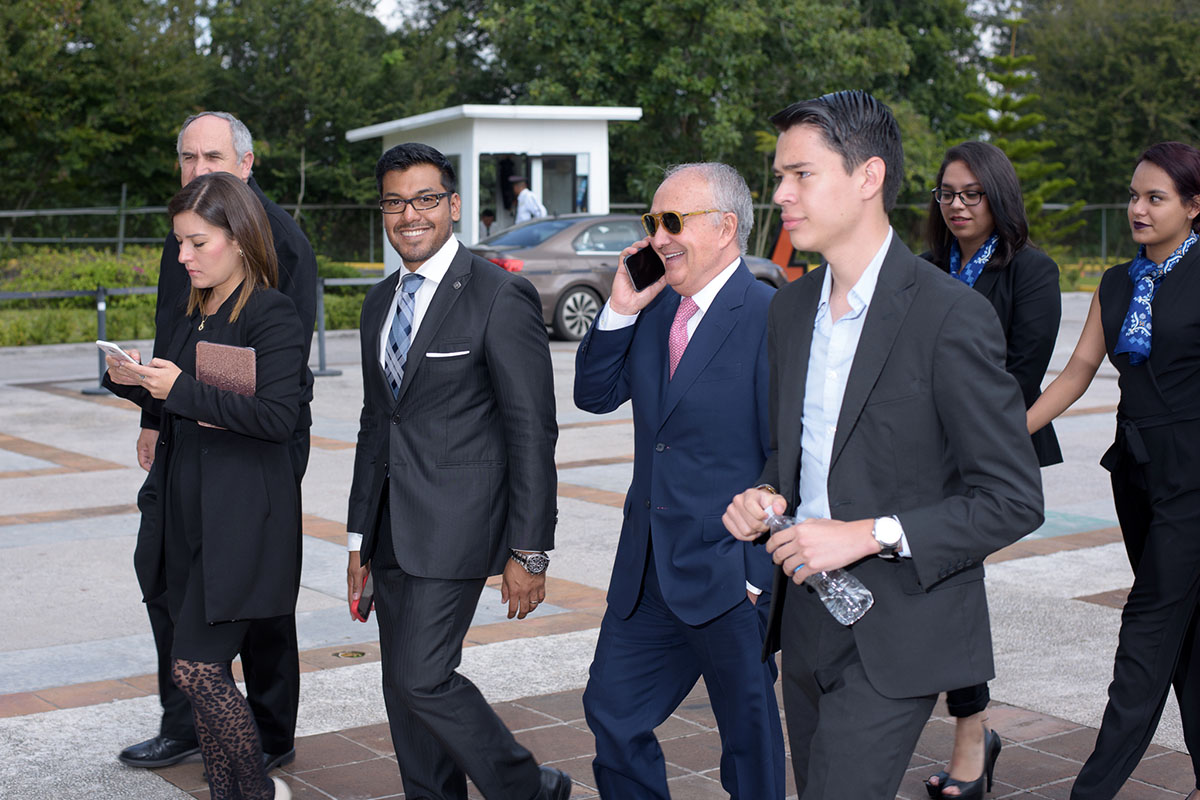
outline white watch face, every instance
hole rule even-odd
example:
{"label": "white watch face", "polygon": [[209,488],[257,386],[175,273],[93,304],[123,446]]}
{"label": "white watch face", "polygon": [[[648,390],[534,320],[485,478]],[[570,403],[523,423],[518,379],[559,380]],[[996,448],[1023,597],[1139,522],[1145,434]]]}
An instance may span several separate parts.
{"label": "white watch face", "polygon": [[902,528],[897,520],[891,517],[882,517],[876,519],[873,533],[876,540],[881,546],[893,548],[898,547],[901,541],[902,535]]}

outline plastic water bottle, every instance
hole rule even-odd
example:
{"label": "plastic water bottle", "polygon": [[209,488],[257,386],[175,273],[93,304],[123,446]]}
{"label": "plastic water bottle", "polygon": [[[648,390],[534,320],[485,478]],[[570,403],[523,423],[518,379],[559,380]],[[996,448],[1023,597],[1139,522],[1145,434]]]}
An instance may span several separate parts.
{"label": "plastic water bottle", "polygon": [[[874,600],[872,593],[858,578],[843,569],[836,569],[812,574],[804,582],[817,592],[819,598],[826,608],[840,624],[848,626],[858,621],[872,607]],[[804,520],[789,516],[780,516],[769,511],[766,521],[772,534],[793,526]]]}

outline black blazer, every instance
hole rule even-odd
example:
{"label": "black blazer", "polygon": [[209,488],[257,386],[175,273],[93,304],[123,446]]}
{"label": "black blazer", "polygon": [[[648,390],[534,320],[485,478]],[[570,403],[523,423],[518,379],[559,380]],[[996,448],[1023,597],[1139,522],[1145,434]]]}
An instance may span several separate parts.
{"label": "black blazer", "polygon": [[[206,618],[211,622],[285,615],[294,612],[299,563],[296,535],[300,523],[297,490],[288,446],[299,415],[301,384],[295,379],[302,367],[302,327],[292,302],[274,289],[256,290],[236,321],[216,328],[209,341],[256,348],[256,394],[244,396],[200,383],[191,374],[181,374],[164,402],[153,399],[143,387],[114,384],[105,377],[104,385],[163,420],[149,478],[155,485],[158,498],[168,498],[166,469],[170,459],[173,417],[216,423],[227,430],[200,427],[200,485]],[[158,514],[158,524],[141,527],[134,560],[144,599],[156,597],[165,589],[163,561],[164,514]],[[159,334],[165,342],[163,358],[178,362],[189,326],[196,324],[196,318],[180,315]]]}
{"label": "black blazer", "polygon": [[[897,514],[914,557],[891,561],[872,556],[848,567],[874,593],[875,605],[851,628],[869,681],[888,697],[914,697],[981,683],[994,676],[982,561],[984,557],[1028,533],[1041,523],[1043,503],[1038,466],[1025,426],[1024,406],[1015,379],[1005,371],[1002,332],[984,297],[912,254],[895,236],[881,269],[848,379],[835,434],[827,488],[833,518],[848,521]],[[771,304],[768,325],[772,451],[760,480],[779,488],[793,510],[797,503],[804,394],[813,324],[826,268],[822,266],[780,290]],[[776,570],[767,649],[778,647],[781,634],[796,647],[804,647],[829,614],[810,591]],[[811,602],[802,603],[788,630],[782,630],[784,596],[795,591],[809,592]]]}
{"label": "black blazer", "polygon": [[[1053,352],[1061,320],[1061,295],[1058,264],[1046,254],[1032,245],[1026,245],[1006,264],[989,263],[977,279],[974,289],[987,297],[997,314],[1004,332],[1007,348],[1005,369],[1017,379],[1027,410],[1041,394],[1041,385]],[[1061,451],[1052,423],[1031,435],[1040,466],[1047,466],[1063,462]],[[935,264],[948,273],[949,264]],[[930,260],[931,253],[921,256]]]}
{"label": "black blazer", "polygon": [[[308,240],[290,214],[266,197],[254,179],[250,177],[247,182],[258,198],[267,214],[278,262],[278,290],[292,300],[302,328],[303,369],[299,376],[301,382],[301,407],[296,426],[297,431],[305,431],[311,427],[311,413],[309,407],[312,397],[314,378],[308,364],[313,329],[315,325],[317,265],[313,250]],[[179,246],[173,234],[167,234],[161,258],[155,311],[156,329],[169,332],[175,320],[185,307],[191,284],[178,260]],[[141,427],[158,430],[160,422],[152,412],[143,411]],[[153,357],[164,357],[167,336],[156,336]]]}
{"label": "black blazer", "polygon": [[[539,297],[528,281],[478,257],[460,245],[412,341],[398,399],[394,399],[379,360],[381,329],[392,304],[400,274],[387,276],[367,293],[361,313],[363,401],[348,512],[347,530],[364,534],[361,553],[369,558],[377,535],[391,535],[397,561],[407,574],[439,579],[473,579],[501,573],[511,549],[552,550],[557,511],[554,451],[557,435],[552,365]],[[378,531],[379,505],[386,490],[392,530]]]}

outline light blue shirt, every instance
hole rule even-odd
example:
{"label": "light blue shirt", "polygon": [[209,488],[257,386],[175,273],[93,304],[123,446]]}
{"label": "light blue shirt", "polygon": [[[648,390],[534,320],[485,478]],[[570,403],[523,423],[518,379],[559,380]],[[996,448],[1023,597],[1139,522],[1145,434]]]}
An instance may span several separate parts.
{"label": "light blue shirt", "polygon": [[[832,271],[826,269],[814,322],[802,411],[801,460],[797,517],[831,519],[828,482],[832,450],[846,386],[883,261],[895,232],[890,228],[885,240],[847,297],[850,310],[835,322],[832,317],[830,302]],[[907,539],[902,539],[901,555],[909,555]]]}

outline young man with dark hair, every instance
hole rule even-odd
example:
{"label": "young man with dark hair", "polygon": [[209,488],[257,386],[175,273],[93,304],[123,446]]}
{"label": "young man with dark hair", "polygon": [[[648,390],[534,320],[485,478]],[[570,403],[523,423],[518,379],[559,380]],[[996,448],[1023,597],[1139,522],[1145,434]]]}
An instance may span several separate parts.
{"label": "young man with dark hair", "polygon": [[[797,787],[802,798],[893,798],[939,692],[993,678],[992,654],[982,559],[1035,528],[1043,520],[1040,480],[1017,384],[1004,370],[1004,335],[986,298],[913,255],[891,228],[887,215],[898,193],[904,165],[899,130],[889,108],[865,93],[851,90],[797,103],[772,117],[780,132],[774,161],[778,184],[774,197],[795,248],[822,253],[826,264],[779,291],[771,305],[768,324],[772,449],[757,485],[734,498],[723,520],[737,539],[750,540],[765,532],[767,511],[792,513],[805,521],[771,536],[767,546],[777,565],[766,651],[782,648],[784,702]],[[838,623],[804,582],[811,574],[844,567],[874,594],[874,606],[850,628]]]}
{"label": "young man with dark hair", "polygon": [[368,566],[373,577],[381,643],[384,699],[406,797],[436,800],[466,800],[468,775],[486,799],[568,800],[572,779],[560,770],[541,767],[513,737],[472,682],[458,672],[463,641],[488,576],[500,574],[510,617],[525,618],[546,597],[545,576],[556,523],[555,406],[550,353],[538,295],[529,282],[476,256],[460,245],[451,232],[462,211],[453,168],[443,154],[425,144],[411,143],[390,148],[377,163],[377,179],[388,240],[402,258],[403,268],[374,286],[365,298],[361,316],[363,403],[348,511],[348,596],[352,606],[359,600]]}

